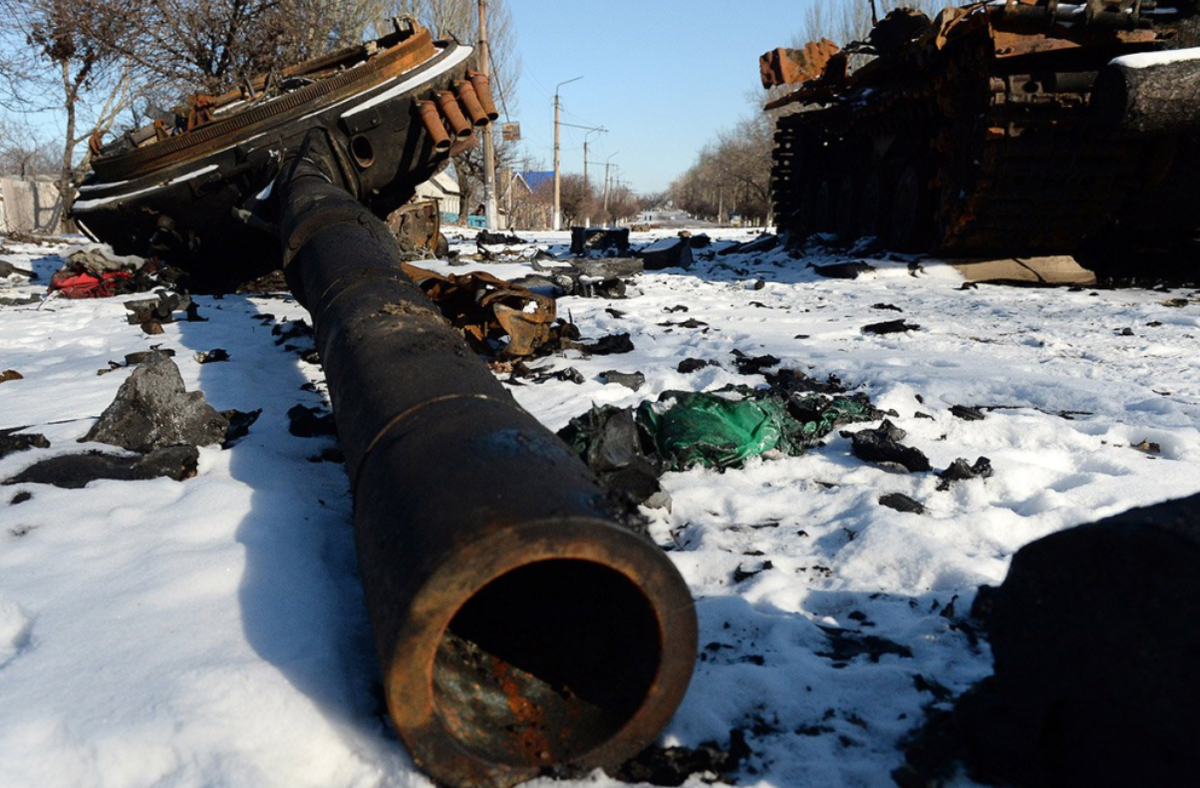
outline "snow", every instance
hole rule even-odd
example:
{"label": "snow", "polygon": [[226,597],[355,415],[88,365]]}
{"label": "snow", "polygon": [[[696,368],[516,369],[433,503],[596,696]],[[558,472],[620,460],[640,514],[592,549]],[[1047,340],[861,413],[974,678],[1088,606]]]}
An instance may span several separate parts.
{"label": "snow", "polygon": [[1200,59],[1200,47],[1174,49],[1152,52],[1145,52],[1126,55],[1116,58],[1109,63],[1113,66],[1138,69]]}
{"label": "snow", "polygon": [[654,241],[640,250],[645,253],[654,253],[668,250],[673,248],[680,242],[676,236],[672,238],[663,238]]}
{"label": "snow", "polygon": [[[218,169],[218,165],[210,164],[169,180],[160,182],[150,187],[127,193],[111,196],[77,201],[73,206],[75,210],[88,210],[120,200],[149,193],[161,188],[174,185],[203,176]],[[128,180],[110,185],[115,186],[125,184]]]}
{"label": "snow", "polygon": [[[918,726],[938,687],[956,694],[991,671],[987,643],[973,644],[963,624],[978,584],[1001,582],[1015,549],[1068,526],[1200,490],[1200,376],[1193,352],[1200,329],[1200,301],[1192,290],[1032,289],[985,285],[966,290],[957,271],[942,263],[869,260],[876,270],[852,281],[818,278],[809,265],[836,261],[819,250],[795,260],[784,251],[705,258],[700,249],[693,269],[643,273],[623,300],[560,298],[559,315],[570,315],[587,340],[629,331],[634,353],[585,359],[578,351],[532,363],[537,367],[576,367],[586,380],[510,386],[517,401],[555,430],[593,404],[632,405],[671,389],[706,390],[763,379],[736,374],[731,351],[775,356],[819,379],[832,373],[872,398],[941,471],[956,458],[990,457],[996,475],[938,490],[934,474],[896,474],[858,460],[836,433],[803,457],[753,459],[741,470],[696,469],[664,476],[672,509],[649,511],[652,535],[679,568],[697,600],[701,648],[691,689],[662,738],[668,744],[728,743],[731,729],[745,729],[752,754],[735,780],[739,786],[887,786],[902,757],[898,743]],[[0,458],[0,480],[46,457],[89,448],[78,443],[129,372],[96,372],[154,345],[172,349],[189,391],[199,389],[216,408],[264,411],[249,434],[229,448],[202,447],[199,474],[188,481],[95,482],[80,491],[30,484],[0,486],[0,785],[9,788],[72,786],[333,786],[431,786],[412,764],[381,714],[375,665],[355,564],[348,484],[340,464],[316,461],[333,440],[289,435],[287,409],[323,404],[321,372],[273,337],[271,328],[308,315],[283,295],[196,297],[204,322],[177,322],[155,337],[128,323],[121,299],[0,306],[0,368],[24,376],[0,384],[0,429],[27,427],[53,444]],[[0,299],[39,294],[67,247],[8,243],[7,261],[39,272],[40,284],[15,275],[0,281]],[[834,655],[830,628],[880,637],[895,646],[878,654]],[[925,515],[900,513],[877,503],[888,492],[904,493],[926,505]],[[861,326],[898,318],[921,326],[916,332],[871,336]],[[647,376],[640,391],[602,382],[601,373],[613,369]],[[485,268],[508,279],[531,271],[524,263],[490,263]],[[685,356],[721,361],[688,376],[675,370]],[[538,247],[565,250],[567,233],[535,235]],[[986,419],[968,422],[949,413],[955,404],[981,408]],[[194,355],[220,346],[230,361],[200,365]],[[612,786],[618,782],[598,773],[569,785]],[[633,233],[636,247],[674,234]],[[750,231],[721,230],[723,240],[751,240]],[[474,250],[473,236],[453,240],[465,254]],[[459,273],[475,269],[439,263],[427,267]],[[1145,440],[1160,445],[1157,454],[1133,448]],[[691,318],[705,327],[662,326]]]}

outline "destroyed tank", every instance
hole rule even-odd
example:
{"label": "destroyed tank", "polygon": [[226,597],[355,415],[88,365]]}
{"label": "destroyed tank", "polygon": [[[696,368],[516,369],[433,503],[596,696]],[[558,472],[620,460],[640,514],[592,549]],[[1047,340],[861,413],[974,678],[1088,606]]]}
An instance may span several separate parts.
{"label": "destroyed tank", "polygon": [[1077,5],[1048,0],[998,0],[942,10],[934,20],[912,10],[895,10],[874,26],[866,40],[840,48],[824,38],[799,50],[777,49],[759,58],[764,88],[794,86],[765,107],[778,115],[772,182],[777,223],[795,246],[814,233],[835,233],[844,240],[875,235],[890,249],[956,258],[1020,257],[1066,254],[1107,273],[1120,273],[1129,252],[1179,250],[1193,242],[1200,222],[1200,201],[1195,184],[1200,172],[1200,65],[1195,0],[1092,0]]}
{"label": "destroyed tank", "polygon": [[477,141],[474,132],[498,117],[486,74],[471,69],[474,48],[451,41],[434,40],[429,31],[409,19],[397,19],[386,36],[290,67],[244,79],[239,87],[222,95],[193,94],[183,106],[148,125],[105,142],[97,136],[91,140],[91,171],[80,187],[71,218],[93,239],[109,243],[118,254],[157,256],[188,270],[197,278],[227,282],[245,281],[279,266],[278,211],[270,195],[287,150],[296,149],[310,131],[317,128],[336,171],[354,197],[383,219],[410,200],[417,186],[432,176],[449,158]]}

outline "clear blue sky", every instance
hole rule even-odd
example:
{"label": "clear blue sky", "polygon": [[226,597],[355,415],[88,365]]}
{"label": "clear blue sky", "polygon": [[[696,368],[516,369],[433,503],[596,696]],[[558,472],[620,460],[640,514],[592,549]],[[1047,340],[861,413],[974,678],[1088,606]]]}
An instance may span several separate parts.
{"label": "clear blue sky", "polygon": [[[766,98],[758,77],[758,56],[772,48],[788,45],[800,28],[809,0],[616,0],[507,0],[523,65],[512,119],[520,121],[525,153],[551,170],[553,162],[553,97],[557,84],[581,75],[585,78],[559,88],[563,123],[608,128],[608,133],[587,135],[590,161],[602,163],[589,169],[589,180],[600,183],[606,158],[620,167],[620,178],[637,192],[664,190],[693,163],[701,147],[740,118],[758,111]],[[585,130],[563,127],[561,139],[561,171],[582,173]]]}

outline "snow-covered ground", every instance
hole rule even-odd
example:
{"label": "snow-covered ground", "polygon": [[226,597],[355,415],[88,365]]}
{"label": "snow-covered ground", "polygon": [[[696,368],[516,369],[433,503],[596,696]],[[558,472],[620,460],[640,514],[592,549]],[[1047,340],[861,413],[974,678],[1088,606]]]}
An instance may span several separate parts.
{"label": "snow-covered ground", "polygon": [[[833,374],[886,410],[939,472],[957,458],[989,457],[995,474],[939,489],[935,473],[898,474],[859,460],[837,433],[804,456],[756,458],[737,471],[696,469],[663,477],[672,509],[650,510],[651,532],[683,573],[697,601],[701,646],[692,687],[662,741],[671,744],[727,743],[734,728],[745,733],[751,752],[734,781],[744,786],[881,788],[903,759],[898,743],[922,721],[923,711],[990,673],[990,654],[966,619],[977,585],[1002,581],[1012,553],[1031,540],[1075,524],[1200,490],[1200,299],[1190,290],[970,288],[945,264],[871,261],[877,270],[854,280],[820,278],[809,265],[834,261],[818,252],[799,260],[778,251],[700,259],[692,269],[641,274],[621,301],[568,297],[558,303],[589,340],[628,331],[636,349],[627,355],[583,357],[575,351],[533,365],[580,370],[586,381],[550,380],[510,388],[519,402],[556,431],[593,404],[631,405],[672,389],[707,390],[764,379],[737,374],[733,352],[770,356],[817,379]],[[0,481],[46,457],[90,448],[78,443],[129,372],[96,373],[154,345],[172,349],[189,390],[201,390],[216,409],[263,410],[249,434],[227,449],[202,448],[198,476],[186,481],[99,481],[74,491],[35,484],[0,486],[0,786],[7,788],[198,786],[213,788],[427,786],[385,722],[355,563],[348,486],[341,464],[319,460],[333,439],[293,437],[288,431],[288,408],[322,405],[321,369],[298,358],[309,339],[279,340],[272,330],[308,316],[290,296],[196,298],[203,322],[173,322],[155,337],[126,322],[125,298],[0,305],[0,368],[23,376],[0,384],[0,427],[44,434],[52,445],[0,458]],[[41,294],[63,247],[11,244],[3,259],[40,274],[37,283],[16,275],[0,280],[0,300]],[[924,504],[925,514],[902,513],[878,503],[885,493],[902,493]],[[647,382],[637,391],[601,380],[604,371],[643,372]],[[898,318],[920,329],[881,336],[861,332],[864,325]],[[675,369],[687,357],[720,361],[688,375]],[[229,361],[200,365],[196,353],[228,350]],[[505,278],[529,272],[524,264],[488,265]],[[543,234],[538,245],[564,247],[566,234]],[[980,409],[982,421],[950,413],[958,405]],[[725,229],[713,236],[746,241],[750,232]],[[579,785],[618,784],[598,773]]]}

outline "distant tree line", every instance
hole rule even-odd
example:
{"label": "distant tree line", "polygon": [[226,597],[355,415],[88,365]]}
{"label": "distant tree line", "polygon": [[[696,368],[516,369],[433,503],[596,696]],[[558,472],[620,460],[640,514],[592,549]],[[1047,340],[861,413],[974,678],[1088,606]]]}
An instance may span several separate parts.
{"label": "distant tree line", "polygon": [[[773,112],[757,111],[736,121],[730,128],[721,131],[700,151],[691,167],[672,183],[669,194],[676,206],[700,218],[722,223],[737,215],[745,224],[766,225],[773,222],[770,186],[774,127],[778,113],[794,111],[794,108]],[[935,0],[877,0],[873,6],[871,0],[819,0],[807,6],[802,18],[797,19],[798,31],[789,42],[781,41],[779,45],[799,48],[809,41],[828,38],[842,46],[866,38],[876,17],[882,19],[888,11],[900,7],[917,8],[932,17],[943,5]],[[750,99],[759,107],[773,96],[761,92]],[[752,53],[747,56],[747,71],[753,73],[754,66]],[[789,92],[790,88],[776,88],[777,93]]]}
{"label": "distant tree line", "polygon": [[719,132],[715,140],[704,146],[693,165],[671,185],[671,196],[676,206],[699,218],[725,224],[734,215],[749,224],[765,224],[771,221],[770,179],[772,138],[774,129],[773,120],[765,112],[740,119],[731,129]]}
{"label": "distant tree line", "polygon": [[[386,32],[392,17],[410,15],[438,35],[474,43],[478,28],[477,0],[0,0],[0,170],[28,173],[31,168],[54,173],[66,207],[73,201],[76,185],[89,168],[88,140],[95,134],[108,134],[142,125],[179,105],[183,96],[197,91],[216,95],[237,86],[245,77],[296,63]],[[488,0],[489,41],[492,58],[492,84],[504,107],[512,109],[510,90],[521,68],[515,50],[515,32],[504,0]],[[455,161],[465,206],[476,196],[482,169],[480,152],[470,149]],[[40,139],[33,119],[52,114],[62,129],[57,140]],[[511,156],[497,138],[497,153],[501,165]]]}

